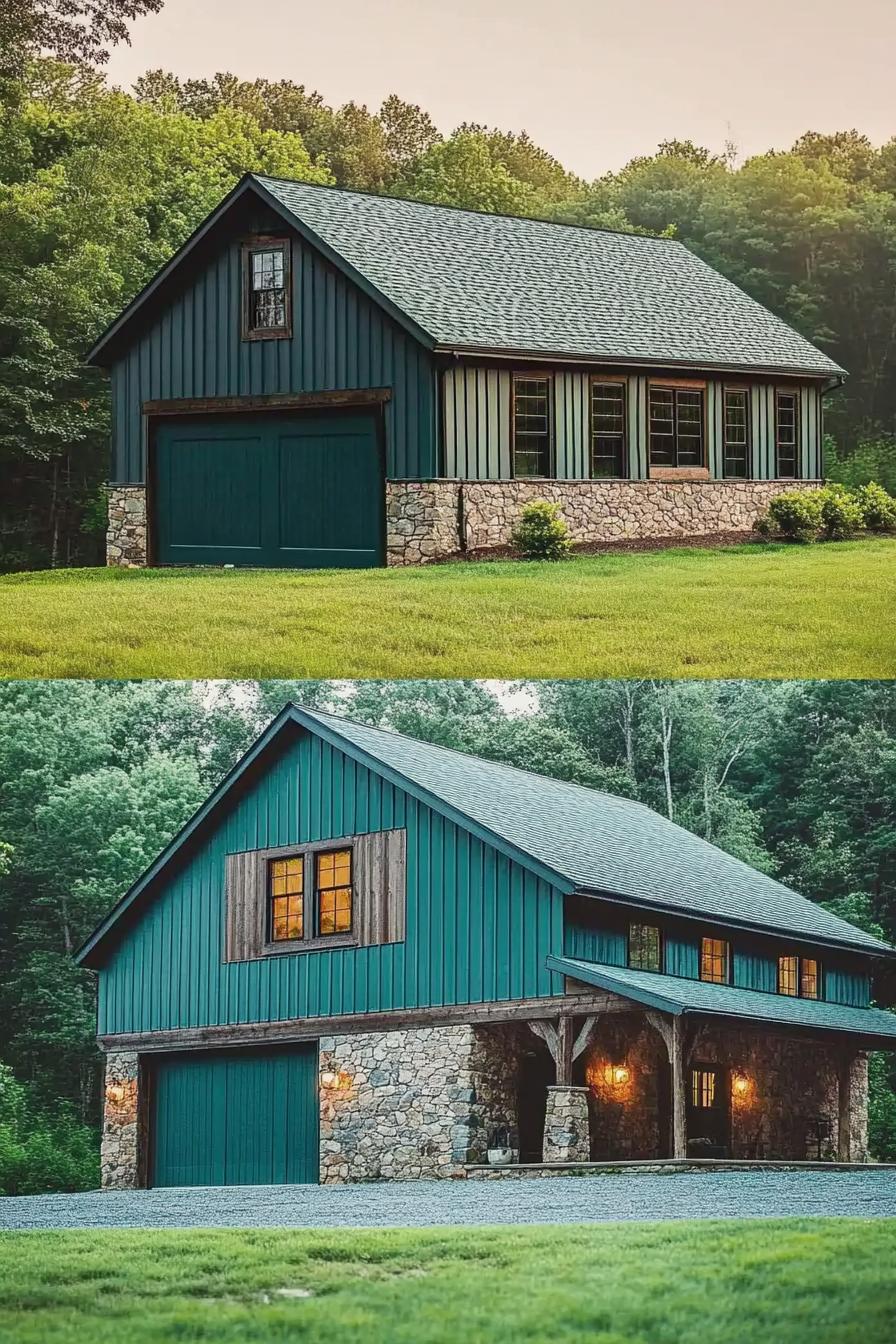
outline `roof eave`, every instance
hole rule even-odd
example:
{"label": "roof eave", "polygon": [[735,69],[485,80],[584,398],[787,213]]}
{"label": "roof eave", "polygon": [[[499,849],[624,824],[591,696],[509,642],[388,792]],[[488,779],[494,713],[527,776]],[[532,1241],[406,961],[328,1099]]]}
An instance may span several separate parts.
{"label": "roof eave", "polygon": [[822,368],[803,366],[765,366],[706,361],[698,362],[665,358],[650,359],[600,355],[590,352],[574,353],[495,346],[464,345],[453,343],[436,343],[434,353],[457,359],[468,358],[487,358],[525,362],[586,365],[602,368],[613,367],[632,369],[685,369],[694,371],[748,376],[805,378],[830,381],[831,387],[841,385],[849,375],[837,366]]}
{"label": "roof eave", "polygon": [[717,912],[696,910],[692,911],[683,910],[680,906],[655,900],[648,901],[643,899],[580,885],[576,886],[574,894],[593,899],[600,899],[642,910],[671,915],[684,919],[692,919],[718,927],[727,927],[768,936],[778,936],[794,942],[811,946],[821,946],[862,955],[894,959],[896,955],[896,948],[878,942],[864,943],[836,939],[822,934],[810,934],[785,928],[771,928],[768,923],[719,916]]}

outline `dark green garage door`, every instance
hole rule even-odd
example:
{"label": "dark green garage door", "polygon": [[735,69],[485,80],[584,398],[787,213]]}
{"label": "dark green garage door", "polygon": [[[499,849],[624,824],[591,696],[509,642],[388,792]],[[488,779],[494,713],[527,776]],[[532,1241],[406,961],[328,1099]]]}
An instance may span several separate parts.
{"label": "dark green garage door", "polygon": [[162,1058],[154,1070],[152,1092],[150,1185],[157,1186],[191,1186],[253,1184],[316,1183],[319,1179],[319,1155],[316,1046],[274,1051],[192,1053]]}
{"label": "dark green garage door", "polygon": [[153,505],[157,561],[162,564],[222,564],[295,567],[369,567],[383,564],[385,516],[384,489],[375,421],[371,414],[213,417],[159,424],[156,434]]}

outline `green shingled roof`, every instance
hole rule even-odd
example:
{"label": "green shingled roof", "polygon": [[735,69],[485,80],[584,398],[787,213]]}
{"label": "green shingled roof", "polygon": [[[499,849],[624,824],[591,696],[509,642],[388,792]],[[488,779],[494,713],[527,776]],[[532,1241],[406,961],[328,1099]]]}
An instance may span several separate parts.
{"label": "green shingled roof", "polygon": [[709,917],[868,951],[892,951],[889,946],[637,802],[428,743],[316,710],[296,709],[297,715],[311,720],[391,768],[551,870],[576,889],[609,894],[683,914]]}
{"label": "green shingled roof", "polygon": [[461,210],[253,175],[251,179],[432,338],[433,344],[453,350],[493,351],[670,366],[681,365],[839,376],[843,371],[834,361],[676,241]]}
{"label": "green shingled roof", "polygon": [[567,957],[548,957],[550,969],[657,1009],[676,1015],[692,1013],[754,1019],[766,1023],[852,1033],[892,1041],[896,1036],[896,1013],[874,1008],[851,1007],[828,1002],[765,993],[625,968],[611,967]]}

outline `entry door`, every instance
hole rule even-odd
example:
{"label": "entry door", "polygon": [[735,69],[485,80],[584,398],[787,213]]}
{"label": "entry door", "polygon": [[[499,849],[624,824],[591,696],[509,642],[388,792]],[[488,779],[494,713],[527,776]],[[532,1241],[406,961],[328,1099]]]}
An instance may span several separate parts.
{"label": "entry door", "polygon": [[316,1183],[319,1179],[317,1045],[276,1051],[191,1053],[161,1058],[153,1071],[151,1087],[150,1185],[167,1187],[257,1184]]}
{"label": "entry door", "polygon": [[714,1155],[727,1153],[730,1141],[729,1091],[726,1071],[714,1065],[695,1064],[690,1071],[687,1116],[687,1136],[689,1141],[693,1139],[707,1139],[715,1149],[722,1150]]}
{"label": "entry door", "polygon": [[152,501],[156,558],[160,564],[267,566],[303,568],[377,566],[384,563],[385,509],[383,476],[375,420],[371,414],[333,414],[305,415],[212,416],[160,422],[155,435]]}

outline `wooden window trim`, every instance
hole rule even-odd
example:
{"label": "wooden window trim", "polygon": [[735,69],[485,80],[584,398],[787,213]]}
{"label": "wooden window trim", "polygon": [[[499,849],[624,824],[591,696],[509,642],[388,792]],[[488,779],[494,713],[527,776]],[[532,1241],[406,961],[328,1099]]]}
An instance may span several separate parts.
{"label": "wooden window trim", "polygon": [[[308,843],[257,852],[258,861],[263,867],[265,878],[264,902],[265,934],[261,949],[263,955],[274,955],[286,952],[301,952],[336,946],[358,946],[355,916],[354,866],[355,860],[354,837],[344,837],[339,839]],[[317,857],[322,853],[346,850],[351,854],[352,870],[352,930],[343,934],[319,935],[319,919],[317,877]],[[314,932],[304,932],[302,938],[274,940],[270,935],[270,909],[271,899],[268,887],[270,865],[273,860],[282,858],[300,858],[303,863],[303,929]]]}
{"label": "wooden window trim", "polygon": [[[801,415],[802,389],[799,385],[795,387],[776,386],[774,390],[774,436],[775,458],[775,479],[798,481],[802,479],[801,468]],[[794,475],[781,475],[780,467],[779,399],[783,396],[792,397],[794,405]]]}
{"label": "wooden window trim", "polygon": [[[707,460],[708,443],[707,428],[707,380],[665,379],[648,379],[646,411],[647,457],[649,478],[660,480],[710,480],[710,475]],[[651,432],[651,393],[655,390],[683,390],[701,392],[701,444],[701,461],[696,464],[679,465],[657,464],[652,463]],[[672,437],[676,459],[678,455],[678,436],[676,432]]]}
{"label": "wooden window trim", "polygon": [[[291,339],[293,334],[293,314],[291,238],[281,235],[275,236],[259,235],[244,240],[241,245],[241,337],[243,341],[258,341]],[[284,281],[286,320],[284,327],[270,328],[253,328],[250,323],[251,301],[251,256],[254,252],[277,249],[282,249],[284,258]]]}
{"label": "wooden window trim", "polygon": [[[749,384],[741,383],[725,383],[722,387],[722,422],[721,461],[723,479],[748,481],[753,479],[753,437],[751,388]],[[732,392],[745,394],[745,474],[741,476],[729,476],[726,469],[727,451],[727,396]]]}
{"label": "wooden window trim", "polygon": [[[588,376],[588,439],[587,443],[588,463],[588,478],[596,481],[613,480],[627,480],[631,478],[628,414],[629,410],[629,380],[626,376],[612,375],[602,375],[593,373]],[[622,406],[623,423],[621,452],[622,462],[622,473],[614,477],[600,477],[594,475],[593,464],[594,417],[593,390],[596,385],[620,385],[623,389]]]}
{"label": "wooden window trim", "polygon": [[[556,479],[555,454],[555,392],[554,375],[552,371],[538,370],[515,370],[511,372],[510,397],[510,458],[511,478],[525,482],[530,481],[535,482]],[[518,381],[545,381],[547,386],[548,452],[548,473],[543,476],[518,476],[516,472],[516,424],[515,403],[516,385]]]}

